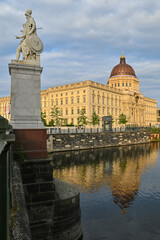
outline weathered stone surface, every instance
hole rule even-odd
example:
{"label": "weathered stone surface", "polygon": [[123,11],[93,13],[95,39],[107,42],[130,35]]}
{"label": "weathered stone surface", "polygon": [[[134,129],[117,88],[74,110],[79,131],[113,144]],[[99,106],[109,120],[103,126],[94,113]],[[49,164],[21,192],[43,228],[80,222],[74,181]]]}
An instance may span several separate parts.
{"label": "weathered stone surface", "polygon": [[38,66],[29,65],[23,64],[22,64],[13,63],[9,64],[9,71],[11,75],[11,120],[10,122],[14,129],[26,129],[31,128],[29,129],[38,128],[44,128],[44,126],[41,120],[41,113],[40,90],[40,81],[41,81],[40,77],[42,70],[42,68]]}
{"label": "weathered stone surface", "polygon": [[11,239],[16,240],[31,240],[31,233],[30,229],[28,216],[24,194],[19,165],[15,162],[14,161],[13,168],[13,206],[11,214],[11,220],[10,218],[11,224]]}
{"label": "weathered stone surface", "polygon": [[[66,145],[70,145],[70,150],[78,149],[93,148],[101,147],[125,145],[132,144],[145,143],[150,142],[149,132],[146,132],[141,131],[137,132],[125,132],[121,133],[115,132],[87,133],[75,134],[75,137],[73,138],[68,134],[54,134],[52,140],[51,139],[50,134],[49,137],[50,141],[48,141],[48,150],[49,152],[56,151],[62,151],[66,149]],[[58,140],[61,139],[61,141]]]}
{"label": "weathered stone surface", "polygon": [[32,236],[32,240],[46,240],[46,237],[51,240],[78,240],[82,239],[81,213],[80,208],[79,192],[77,188],[67,183],[61,181],[57,179],[53,179],[53,168],[49,162],[43,161],[35,162],[35,160],[30,162],[30,164],[27,160],[25,164],[22,168],[22,173],[24,189],[26,200],[30,225]]}

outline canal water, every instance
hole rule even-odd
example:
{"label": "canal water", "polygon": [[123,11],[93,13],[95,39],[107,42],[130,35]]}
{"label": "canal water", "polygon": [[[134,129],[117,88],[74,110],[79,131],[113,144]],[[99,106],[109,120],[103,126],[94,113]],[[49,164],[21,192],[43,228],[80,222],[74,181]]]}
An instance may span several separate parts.
{"label": "canal water", "polygon": [[109,149],[99,149],[57,153],[53,153],[54,167],[54,177],[70,183],[79,188],[80,192],[80,196],[82,219],[83,232],[84,234],[83,240],[160,240],[160,147],[159,143],[153,143],[151,144],[147,144],[121,147],[117,147]]}

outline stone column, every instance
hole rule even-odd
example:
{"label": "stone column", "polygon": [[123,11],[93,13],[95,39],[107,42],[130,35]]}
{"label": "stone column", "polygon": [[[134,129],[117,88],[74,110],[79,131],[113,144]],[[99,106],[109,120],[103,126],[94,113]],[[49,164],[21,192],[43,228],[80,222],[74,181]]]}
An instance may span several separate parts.
{"label": "stone column", "polygon": [[27,154],[27,158],[46,158],[47,156],[46,134],[46,130],[41,120],[41,98],[40,94],[41,86],[41,73],[43,68],[37,65],[28,64],[23,61],[18,61],[12,60],[9,66],[9,72],[11,76],[11,119],[10,123],[14,129],[16,138],[15,149],[17,150],[20,146]]}

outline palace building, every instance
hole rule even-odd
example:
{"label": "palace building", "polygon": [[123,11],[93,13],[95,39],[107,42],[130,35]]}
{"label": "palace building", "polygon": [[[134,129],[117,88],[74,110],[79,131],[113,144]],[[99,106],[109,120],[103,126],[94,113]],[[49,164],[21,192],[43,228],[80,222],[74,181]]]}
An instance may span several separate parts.
{"label": "palace building", "polygon": [[[141,126],[147,126],[151,124],[153,126],[157,123],[156,112],[156,100],[146,97],[142,94],[139,93],[139,80],[136,75],[134,70],[131,66],[126,63],[126,59],[123,53],[120,59],[120,63],[113,68],[111,72],[110,76],[106,85],[91,81],[92,80],[83,81],[75,83],[53,87],[41,91],[41,104],[42,112],[46,113],[46,119],[48,123],[51,119],[50,114],[55,105],[60,110],[60,114],[67,124],[73,123],[74,125],[78,125],[78,120],[81,108],[82,110],[83,108],[87,117],[88,121],[91,121],[92,115],[95,111],[99,116],[101,121],[103,116],[107,116],[111,115],[113,118],[115,126],[118,126],[119,115],[123,113],[127,116],[128,124],[135,124]],[[9,111],[9,104],[10,100],[9,97],[0,98],[0,114],[8,119],[10,118]],[[100,120],[100,124],[102,123]]]}

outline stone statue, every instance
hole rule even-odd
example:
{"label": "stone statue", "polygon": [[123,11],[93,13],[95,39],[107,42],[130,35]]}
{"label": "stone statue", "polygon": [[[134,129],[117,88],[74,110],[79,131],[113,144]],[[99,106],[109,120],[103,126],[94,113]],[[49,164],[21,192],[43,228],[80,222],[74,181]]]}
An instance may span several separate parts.
{"label": "stone statue", "polygon": [[43,44],[39,37],[37,35],[36,28],[36,24],[34,20],[31,15],[32,14],[32,10],[30,9],[28,9],[25,14],[27,20],[25,24],[23,24],[23,30],[21,30],[22,34],[21,36],[16,36],[16,39],[22,39],[16,51],[17,52],[16,56],[16,60],[19,60],[20,56],[20,52],[22,52],[23,61],[40,61],[40,54],[43,50]]}

